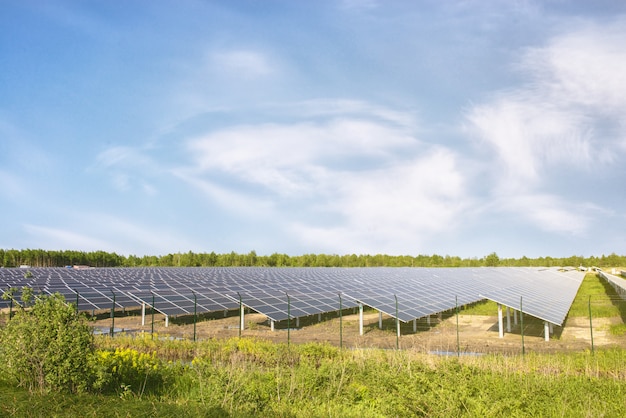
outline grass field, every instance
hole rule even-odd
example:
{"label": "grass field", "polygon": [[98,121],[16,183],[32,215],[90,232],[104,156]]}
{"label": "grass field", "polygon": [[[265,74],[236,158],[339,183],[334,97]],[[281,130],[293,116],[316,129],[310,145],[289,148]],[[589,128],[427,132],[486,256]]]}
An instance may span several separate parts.
{"label": "grass field", "polygon": [[[246,339],[204,342],[178,345],[179,342],[147,342],[129,338],[109,339],[104,337],[98,340],[103,349],[133,345],[146,350],[163,343],[171,360],[162,359],[163,384],[148,394],[138,393],[138,388],[121,387],[117,392],[107,395],[29,394],[6,383],[0,385],[0,416],[117,417],[136,417],[287,416],[300,417],[323,416],[350,417],[423,416],[436,417],[475,416],[533,416],[604,417],[621,416],[626,405],[623,395],[626,390],[626,351],[618,350],[549,355],[462,357],[458,359],[426,355],[409,351],[365,350],[341,350],[324,344],[284,345]],[[172,360],[188,355],[190,347],[195,355],[191,363]]]}

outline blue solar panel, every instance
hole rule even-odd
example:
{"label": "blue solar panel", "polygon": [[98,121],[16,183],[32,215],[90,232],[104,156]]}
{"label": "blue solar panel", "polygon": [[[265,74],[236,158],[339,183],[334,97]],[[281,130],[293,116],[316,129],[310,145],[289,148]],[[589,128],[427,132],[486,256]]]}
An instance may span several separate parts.
{"label": "blue solar panel", "polygon": [[194,293],[197,313],[238,308],[240,296],[244,305],[276,321],[338,310],[340,293],[343,308],[356,307],[360,302],[396,318],[404,322],[445,311],[486,298],[517,309],[520,297],[524,299],[524,312],[558,325],[562,323],[585,274],[577,271],[559,272],[554,269],[518,268],[174,268],[102,268],[78,270],[60,268],[30,269],[33,277],[26,277],[23,269],[0,269],[0,286],[29,286],[43,293],[61,293],[70,302],[75,302],[78,293],[80,310],[110,309],[115,295],[115,307],[120,308],[136,307],[144,303],[151,306],[153,294],[155,309],[167,315],[191,314],[194,310]]}

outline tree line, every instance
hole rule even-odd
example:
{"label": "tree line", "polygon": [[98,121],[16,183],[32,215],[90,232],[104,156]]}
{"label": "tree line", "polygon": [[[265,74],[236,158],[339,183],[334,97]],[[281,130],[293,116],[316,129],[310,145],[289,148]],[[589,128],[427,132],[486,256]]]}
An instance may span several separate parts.
{"label": "tree line", "polygon": [[94,267],[258,267],[472,267],[495,266],[522,267],[581,266],[613,267],[626,266],[626,256],[614,254],[588,257],[574,256],[564,258],[552,257],[529,258],[525,256],[520,258],[500,258],[495,252],[480,258],[465,258],[447,255],[412,255],[358,254],[339,255],[335,254],[308,254],[291,256],[286,254],[274,253],[270,255],[257,255],[254,250],[244,254],[234,252],[218,254],[214,252],[208,253],[180,252],[157,256],[153,255],[138,256],[134,255],[121,255],[114,252],[96,251],[89,252],[72,250],[14,249],[0,249],[0,266],[5,267],[17,267],[24,265],[35,267],[58,267],[80,265],[86,265]]}

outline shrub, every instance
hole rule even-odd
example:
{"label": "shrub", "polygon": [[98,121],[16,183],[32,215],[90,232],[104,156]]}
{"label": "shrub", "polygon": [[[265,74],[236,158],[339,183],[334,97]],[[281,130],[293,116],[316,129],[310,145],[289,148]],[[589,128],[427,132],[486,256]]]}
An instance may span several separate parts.
{"label": "shrub", "polygon": [[[84,316],[78,315],[74,305],[67,305],[62,295],[55,294],[50,296],[38,296],[30,309],[21,308],[9,322],[0,331],[0,364],[5,376],[31,392],[65,391],[74,392],[86,390],[89,385],[89,360],[93,352],[93,336]],[[22,295],[32,295],[32,293],[24,289]]]}
{"label": "shrub", "polygon": [[98,351],[94,357],[94,367],[95,376],[94,389],[104,392],[117,392],[121,395],[133,394],[140,396],[146,392],[155,393],[160,389],[164,381],[163,372],[163,367],[155,352],[151,353],[141,353],[134,349],[125,348],[112,351]]}

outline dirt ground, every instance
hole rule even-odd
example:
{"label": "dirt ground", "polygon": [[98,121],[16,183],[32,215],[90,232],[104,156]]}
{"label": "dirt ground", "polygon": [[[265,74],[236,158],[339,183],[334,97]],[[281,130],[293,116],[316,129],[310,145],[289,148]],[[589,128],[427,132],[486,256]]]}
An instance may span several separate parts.
{"label": "dirt ground", "polygon": [[[504,338],[499,338],[497,316],[458,315],[458,341],[457,338],[457,315],[432,316],[429,324],[425,318],[418,320],[414,327],[413,322],[401,323],[401,336],[397,339],[395,319],[383,315],[382,329],[379,329],[379,316],[376,311],[364,312],[363,335],[359,335],[359,313],[344,312],[341,321],[343,325],[341,333],[338,313],[323,314],[320,321],[317,315],[291,321],[289,331],[286,320],[276,323],[273,332],[267,318],[261,314],[251,313],[245,315],[245,327],[241,332],[242,337],[249,337],[277,342],[301,343],[310,342],[327,342],[333,345],[354,348],[396,348],[397,343],[401,349],[411,349],[424,352],[456,353],[457,345],[463,353],[522,353],[522,337],[520,324],[515,325],[511,317],[511,332],[507,332],[506,318],[504,322]],[[523,343],[526,352],[551,352],[582,351],[591,349],[591,336],[589,320],[585,318],[568,319],[563,327],[555,327],[549,341],[544,340],[544,326],[542,321],[525,316]],[[136,333],[142,332],[149,333],[153,330],[161,337],[192,339],[194,331],[193,316],[170,318],[166,328],[164,315],[155,314],[153,326],[151,314],[146,314],[144,326],[138,310],[125,313],[117,312],[114,323],[115,332]],[[238,311],[200,316],[196,322],[196,339],[237,337],[239,333],[239,318]],[[626,338],[611,335],[608,331],[611,324],[622,322],[620,318],[599,318],[593,320],[593,343],[596,348],[612,346],[626,347]],[[100,332],[109,334],[112,322],[109,313],[103,313],[91,324]]]}

